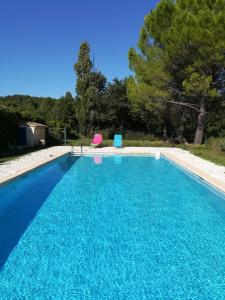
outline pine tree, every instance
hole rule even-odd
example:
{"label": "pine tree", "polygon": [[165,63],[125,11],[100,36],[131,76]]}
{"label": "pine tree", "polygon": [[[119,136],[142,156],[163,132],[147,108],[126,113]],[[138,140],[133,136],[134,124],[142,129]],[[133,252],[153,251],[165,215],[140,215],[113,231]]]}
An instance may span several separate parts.
{"label": "pine tree", "polygon": [[188,108],[198,113],[197,125],[194,143],[200,145],[203,141],[206,113],[207,108],[212,100],[216,97],[221,100],[224,91],[225,79],[225,57],[224,53],[225,49],[225,0],[179,0],[175,1],[171,0],[161,0],[157,6],[145,19],[144,25],[140,33],[139,48],[142,52],[138,53],[135,49],[131,49],[129,53],[130,65],[136,74],[135,83],[139,85],[142,95],[147,95],[151,102],[155,99],[159,98],[166,102]]}
{"label": "pine tree", "polygon": [[97,102],[101,96],[101,94],[105,87],[106,82],[106,78],[99,72],[93,69],[93,65],[90,58],[90,47],[87,42],[83,42],[80,47],[78,58],[78,62],[74,65],[74,69],[77,75],[76,91],[77,95],[77,117],[79,125],[80,133],[86,135],[92,131],[95,127],[97,112],[96,114],[97,106],[96,102]]}
{"label": "pine tree", "polygon": [[89,75],[92,69],[92,63],[90,59],[90,47],[88,43],[87,42],[83,42],[80,46],[80,48],[78,58],[78,62],[74,65],[74,69],[77,75],[76,92],[78,97],[80,97],[84,96],[88,88],[89,82]]}
{"label": "pine tree", "polygon": [[77,63],[73,66],[77,76],[76,87],[77,98],[76,113],[76,114],[79,125],[79,129],[82,134],[86,135],[86,130],[85,126],[88,120],[87,119],[87,108],[85,96],[86,92],[88,88],[89,76],[89,74],[92,68],[92,64],[90,58],[90,47],[88,43],[87,42],[83,42],[80,46]]}

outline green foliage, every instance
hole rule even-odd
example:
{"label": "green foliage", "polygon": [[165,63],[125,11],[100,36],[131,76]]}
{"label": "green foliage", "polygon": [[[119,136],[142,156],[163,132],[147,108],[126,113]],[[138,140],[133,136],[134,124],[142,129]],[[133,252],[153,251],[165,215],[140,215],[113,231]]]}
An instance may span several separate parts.
{"label": "green foliage", "polygon": [[225,138],[210,138],[208,142],[208,146],[215,151],[220,152],[225,152]]}
{"label": "green foliage", "polygon": [[[142,138],[144,139],[136,139],[138,140],[132,139],[123,139],[123,145],[126,147],[169,147],[173,147],[174,145],[163,141],[161,140],[150,140],[146,139]],[[80,146],[81,144],[84,146],[89,146],[90,144],[90,139],[83,138],[83,139],[74,140],[70,140],[69,143],[69,145],[74,146]],[[113,145],[113,139],[104,139],[103,141],[103,145],[104,147]]]}
{"label": "green foliage", "polygon": [[127,80],[120,80],[116,78],[113,82],[108,84],[105,90],[104,96],[103,96],[101,105],[99,108],[99,112],[100,122],[102,122],[97,125],[100,127],[106,127],[111,128],[115,131],[121,131],[121,132],[129,127],[131,123],[130,106],[127,96]]}
{"label": "green foliage", "polygon": [[157,138],[152,134],[147,134],[144,132],[137,132],[129,130],[128,130],[125,132],[124,139],[132,141],[132,140],[135,141],[150,141],[154,142],[152,141],[157,141]]}
{"label": "green foliage", "polygon": [[[17,95],[4,97],[0,97],[0,105],[3,105],[7,111],[11,111],[17,113],[21,116],[21,120],[28,121],[32,121],[42,123],[48,125],[51,133],[54,133],[54,136],[59,136],[59,132],[61,132],[62,128],[67,127],[69,135],[74,136],[78,130],[78,126],[76,117],[75,113],[76,109],[76,103],[70,92],[67,92],[65,96],[59,99],[48,98],[34,97],[23,95]],[[8,125],[6,123],[3,128],[4,128]]]}
{"label": "green foliage", "polygon": [[90,58],[90,47],[87,42],[83,42],[80,47],[77,63],[73,66],[77,76],[76,90],[77,94],[77,106],[76,113],[79,125],[79,130],[81,134],[86,135],[94,129],[94,124],[96,123],[98,102],[101,101],[102,93],[104,91],[106,83],[106,77],[99,72],[94,70]]}
{"label": "green foliage", "polygon": [[0,129],[1,127],[0,134],[0,150],[7,148],[8,144],[15,144],[16,134],[16,129],[19,123],[20,119],[20,118],[19,114],[12,112],[6,109],[0,107]]}
{"label": "green foliage", "polygon": [[209,106],[208,111],[209,111],[208,114],[207,118],[206,127],[208,137],[225,137],[225,110],[222,106],[222,108],[219,106],[214,106],[212,102],[212,105]]}
{"label": "green foliage", "polygon": [[[134,78],[130,77],[127,84],[127,90],[128,98],[131,103],[131,111],[134,115],[138,116],[139,120],[144,124],[148,132],[151,132],[157,135],[162,134],[164,121],[163,119],[164,107],[163,98],[162,101],[156,99],[161,99],[158,97],[154,97],[152,93],[154,87],[150,86],[143,82],[137,82]],[[162,90],[161,97],[163,93]],[[158,95],[159,97],[159,92]]]}
{"label": "green foliage", "polygon": [[[225,78],[225,57],[224,53],[225,45],[225,0],[208,0],[204,1],[194,0],[179,0],[175,1],[171,0],[161,0],[155,9],[146,16],[143,28],[141,29],[139,42],[138,44],[140,51],[139,53],[132,48],[129,53],[130,68],[135,72],[135,78],[130,83],[128,87],[128,92],[129,98],[134,105],[140,108],[140,111],[154,109],[153,103],[157,101],[161,104],[166,101],[184,104],[189,103],[188,107],[182,106],[185,114],[189,114],[192,118],[191,122],[196,124],[196,133],[200,134],[196,140],[200,140],[203,135],[206,109],[211,101],[223,102]],[[190,112],[190,106],[201,108],[201,114],[197,121],[196,115]],[[147,107],[146,102],[151,104]]]}
{"label": "green foliage", "polygon": [[80,97],[84,96],[89,86],[89,76],[93,66],[91,61],[90,58],[90,47],[88,43],[84,42],[80,45],[80,49],[78,57],[78,61],[74,66],[74,71],[75,71],[77,75],[76,92],[78,96],[79,97]]}
{"label": "green foliage", "polygon": [[[159,106],[161,102],[171,95],[167,87],[167,83],[169,80],[169,74],[165,70],[164,52],[160,48],[154,45],[148,47],[144,41],[140,40],[141,54],[139,54],[133,49],[130,50],[129,55],[130,67],[132,71],[136,73],[135,79],[131,79],[128,88],[129,95],[132,102],[135,102],[135,99],[139,98],[139,101],[142,101],[146,105],[147,102]],[[134,89],[138,91],[138,95],[132,96]],[[141,33],[141,40],[142,38],[142,31]],[[132,88],[133,84],[135,86]]]}
{"label": "green foliage", "polygon": [[219,148],[221,152],[225,152],[225,139],[224,139],[220,141]]}
{"label": "green foliage", "polygon": [[219,165],[221,165],[225,166],[225,153],[221,151],[218,151],[217,148],[210,146],[212,145],[207,145],[203,144],[205,145],[197,145],[199,146],[193,145],[188,145],[182,146],[182,148],[189,151],[195,155],[196,155],[202,158],[210,161]]}
{"label": "green foliage", "polygon": [[191,73],[190,77],[186,78],[183,82],[183,86],[185,95],[190,96],[191,96],[195,95],[196,97],[200,96],[201,97],[217,97],[218,95],[218,93],[216,89],[212,87],[212,76],[201,75],[195,72],[193,73]]}

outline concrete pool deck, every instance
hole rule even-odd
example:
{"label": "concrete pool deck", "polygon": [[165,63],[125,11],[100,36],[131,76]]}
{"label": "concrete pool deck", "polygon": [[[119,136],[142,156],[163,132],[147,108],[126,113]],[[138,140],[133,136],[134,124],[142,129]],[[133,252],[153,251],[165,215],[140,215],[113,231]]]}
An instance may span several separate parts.
{"label": "concrete pool deck", "polygon": [[[225,166],[220,166],[200,158],[185,150],[177,148],[148,147],[127,147],[119,149],[115,149],[114,147],[107,147],[92,149],[94,148],[83,146],[83,155],[94,154],[113,154],[117,155],[136,154],[155,155],[156,151],[160,151],[163,156],[191,172],[200,177],[223,192],[225,192]],[[56,146],[31,153],[20,157],[14,160],[8,161],[0,165],[0,184],[17,177],[29,171],[66,154],[71,152],[71,146]],[[81,153],[81,147],[73,147],[74,153],[78,155]]]}

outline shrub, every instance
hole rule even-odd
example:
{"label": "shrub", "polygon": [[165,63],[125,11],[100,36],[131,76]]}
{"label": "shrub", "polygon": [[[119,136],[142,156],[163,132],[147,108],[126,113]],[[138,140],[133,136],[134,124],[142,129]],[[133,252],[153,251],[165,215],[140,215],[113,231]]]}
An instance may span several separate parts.
{"label": "shrub", "polygon": [[216,151],[221,152],[225,152],[225,138],[210,138],[208,142],[210,148]]}
{"label": "shrub", "polygon": [[129,130],[128,129],[125,133],[125,139],[130,140],[145,140],[152,141],[156,140],[155,136],[151,134],[147,134],[144,132],[137,132]]}
{"label": "shrub", "polygon": [[112,139],[114,138],[114,134],[116,133],[115,129],[111,128],[107,128],[109,129],[101,129],[97,130],[97,128],[93,134],[92,134],[91,138],[93,137],[94,133],[101,133],[103,135],[104,139]]}
{"label": "shrub", "polygon": [[0,149],[5,149],[10,144],[15,144],[16,137],[16,133],[17,125],[18,127],[20,121],[20,117],[18,113],[12,112],[4,109],[0,109],[0,129],[1,127],[0,134]]}
{"label": "shrub", "polygon": [[221,152],[225,152],[225,138],[224,138],[222,139],[221,139],[219,144],[219,148]]}
{"label": "shrub", "polygon": [[126,130],[126,131],[113,128],[107,128],[105,129],[97,129],[93,132],[88,135],[89,138],[92,138],[95,133],[101,133],[106,140],[108,139],[112,139],[114,138],[114,134],[121,134],[123,135],[123,139],[130,140],[149,141],[154,141],[156,140],[155,136],[151,134],[147,134],[144,132],[139,132],[128,130]]}

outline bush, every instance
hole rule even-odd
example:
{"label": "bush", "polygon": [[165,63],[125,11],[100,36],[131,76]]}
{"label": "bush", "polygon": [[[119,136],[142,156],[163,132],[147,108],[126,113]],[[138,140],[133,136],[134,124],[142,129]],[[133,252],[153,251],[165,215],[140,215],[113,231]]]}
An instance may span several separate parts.
{"label": "bush", "polygon": [[225,152],[225,138],[210,138],[208,142],[209,147],[216,151],[221,152]]}
{"label": "bush", "polygon": [[222,139],[221,139],[219,144],[219,148],[221,152],[225,152],[225,138],[224,138]]}
{"label": "bush", "polygon": [[20,117],[18,113],[15,113],[4,109],[0,109],[0,129],[1,127],[0,134],[0,149],[5,149],[7,148],[9,144],[15,144],[16,137],[16,133],[17,125],[18,127],[20,121]]}
{"label": "bush", "polygon": [[93,137],[95,133],[100,133],[103,135],[104,139],[108,140],[108,139],[110,140],[114,138],[114,134],[122,134],[123,138],[123,139],[130,140],[149,141],[153,141],[157,140],[155,136],[151,134],[147,134],[144,132],[137,132],[129,130],[118,130],[114,128],[107,128],[105,129],[97,129],[93,132],[88,135],[88,138],[92,138]]}
{"label": "bush", "polygon": [[145,140],[152,141],[156,140],[155,136],[151,134],[147,134],[144,132],[137,132],[129,130],[128,129],[125,133],[124,138],[128,140]]}
{"label": "bush", "polygon": [[114,138],[114,134],[116,133],[115,129],[111,128],[107,128],[109,129],[99,129],[99,130],[97,129],[88,137],[91,138],[93,137],[95,133],[100,133],[102,134],[104,139],[109,140],[107,139],[112,139]]}

